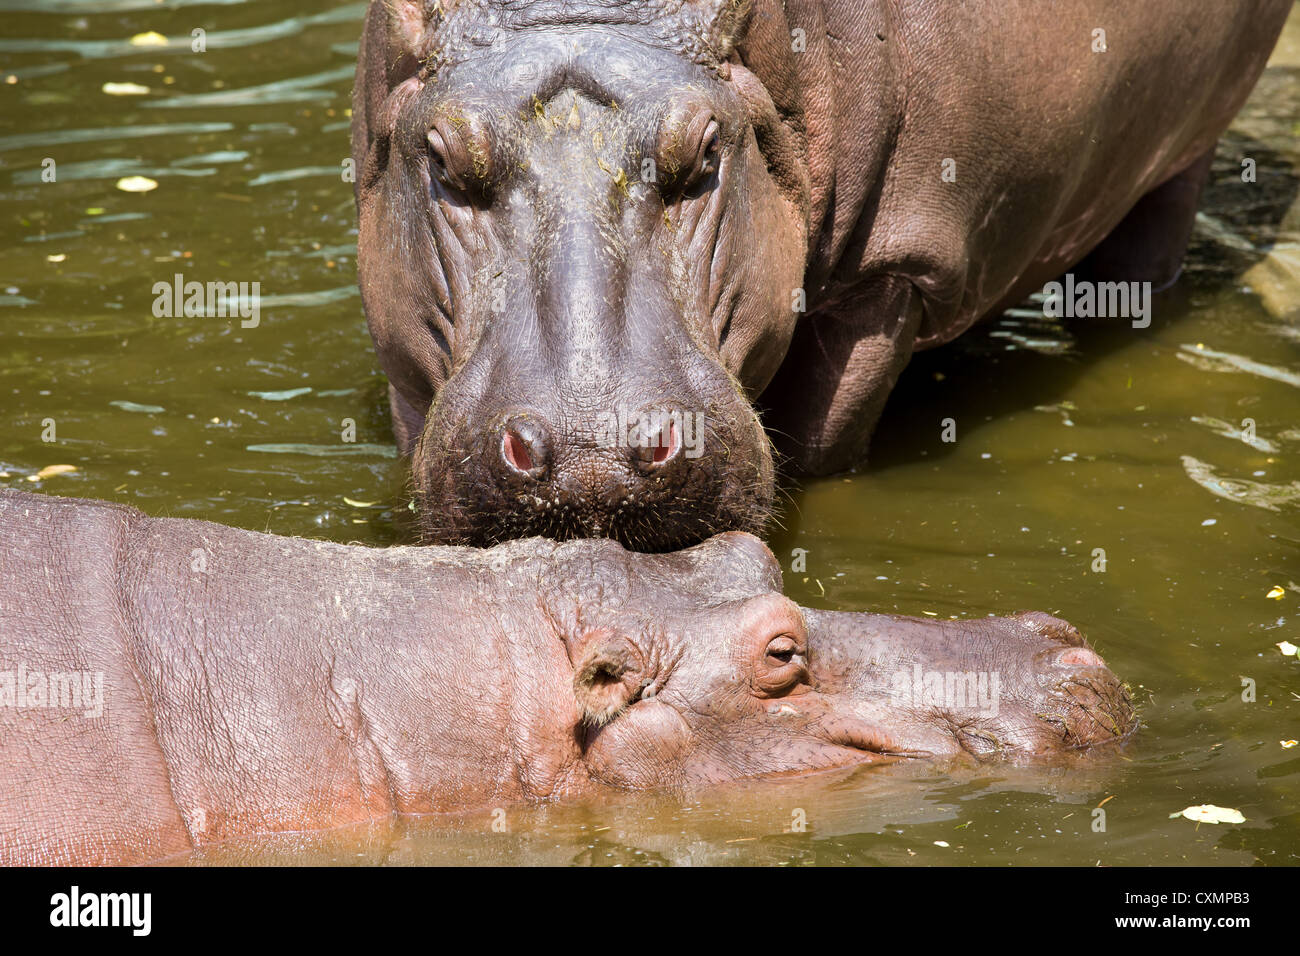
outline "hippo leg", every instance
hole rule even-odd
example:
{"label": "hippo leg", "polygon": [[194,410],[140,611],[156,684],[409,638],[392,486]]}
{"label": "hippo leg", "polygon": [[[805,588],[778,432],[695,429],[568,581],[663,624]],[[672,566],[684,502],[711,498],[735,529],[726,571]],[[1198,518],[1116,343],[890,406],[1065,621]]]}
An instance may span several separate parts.
{"label": "hippo leg", "polygon": [[1192,232],[1202,192],[1208,179],[1215,150],[1211,148],[1185,169],[1143,196],[1111,233],[1074,270],[1076,275],[1095,281],[1126,281],[1151,282],[1155,291],[1162,291],[1172,285],[1180,275],[1183,257]]}
{"label": "hippo leg", "polygon": [[779,449],[797,470],[811,474],[830,474],[847,469],[865,459],[870,438],[892,388],[912,355],[913,344],[922,316],[921,296],[906,278],[882,275],[849,299],[802,319],[797,327],[786,360],[760,401],[767,409],[765,420]]}

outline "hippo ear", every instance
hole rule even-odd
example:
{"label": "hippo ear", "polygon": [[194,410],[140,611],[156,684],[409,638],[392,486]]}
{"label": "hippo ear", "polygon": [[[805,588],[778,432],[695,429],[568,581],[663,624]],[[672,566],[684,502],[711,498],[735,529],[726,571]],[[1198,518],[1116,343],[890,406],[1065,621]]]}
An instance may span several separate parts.
{"label": "hippo ear", "polygon": [[753,7],[753,0],[695,0],[690,6],[702,27],[710,52],[720,60],[728,60],[747,29]]}
{"label": "hippo ear", "polygon": [[606,628],[598,628],[584,635],[577,643],[579,654],[575,668],[574,692],[584,720],[589,725],[598,727],[609,722],[638,698],[649,681],[645,658],[633,641]]}
{"label": "hippo ear", "polygon": [[354,187],[359,195],[365,161],[376,138],[382,135],[384,107],[394,89],[419,73],[421,61],[426,56],[431,32],[444,15],[444,7],[436,0],[371,0],[366,15],[359,47],[352,102],[352,156],[355,172]]}

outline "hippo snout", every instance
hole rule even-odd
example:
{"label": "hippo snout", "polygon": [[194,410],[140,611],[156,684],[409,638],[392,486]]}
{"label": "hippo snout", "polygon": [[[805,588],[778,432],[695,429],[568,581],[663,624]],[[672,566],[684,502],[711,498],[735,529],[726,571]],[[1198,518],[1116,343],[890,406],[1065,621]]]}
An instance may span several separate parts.
{"label": "hippo snout", "polygon": [[813,638],[814,672],[820,687],[848,714],[877,723],[904,745],[898,750],[935,755],[965,753],[978,758],[997,756],[1036,756],[1085,749],[1125,739],[1138,725],[1130,692],[1073,625],[1041,612],[957,622],[940,622],[845,612],[805,611]]}
{"label": "hippo snout", "polygon": [[[627,433],[625,442],[618,442],[621,431],[615,416],[605,434],[592,443],[592,453],[598,452],[603,444],[617,451],[610,456],[612,465],[625,465],[628,471],[645,476],[659,474],[675,462],[699,452],[698,442],[693,441],[691,450],[684,450],[684,435],[697,435],[697,424],[689,419],[689,412],[665,411],[660,406],[642,410],[629,418],[635,423]],[[500,459],[508,475],[540,483],[550,480],[556,459],[580,458],[581,442],[557,437],[557,429],[535,414],[523,411],[507,415],[500,431]],[[591,454],[588,462],[578,461],[575,471],[599,469],[598,454]]]}
{"label": "hippo snout", "polygon": [[761,531],[768,519],[774,498],[773,466],[762,428],[750,406],[737,394],[595,404],[566,402],[564,388],[543,391],[554,401],[499,401],[494,387],[479,387],[471,394],[449,386],[432,409],[414,453],[416,486],[424,527],[433,543],[491,545],[514,537],[543,536],[559,540],[593,537],[615,538],[631,550],[665,552],[692,545],[721,530]]}

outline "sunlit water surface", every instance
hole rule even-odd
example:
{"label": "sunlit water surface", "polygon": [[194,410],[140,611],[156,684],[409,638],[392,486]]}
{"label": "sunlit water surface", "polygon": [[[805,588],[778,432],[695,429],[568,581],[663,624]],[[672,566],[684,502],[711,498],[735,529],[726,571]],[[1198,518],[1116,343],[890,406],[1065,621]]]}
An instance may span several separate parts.
{"label": "sunlit water surface", "polygon": [[[1295,18],[1248,107],[1223,142],[1183,283],[1157,300],[1151,329],[1051,320],[1020,310],[914,362],[891,402],[868,471],[793,488],[783,528],[772,539],[792,598],[814,606],[958,617],[1042,607],[1075,622],[1134,688],[1145,726],[1126,751],[1104,760],[1062,767],[902,765],[788,780],[759,780],[692,795],[622,795],[579,805],[507,810],[502,833],[491,813],[247,842],[194,855],[201,862],[656,864],[660,863],[1293,864],[1300,862],[1300,752],[1281,743],[1300,736],[1300,663],[1274,645],[1300,639],[1300,92],[1300,20]],[[193,517],[266,531],[382,546],[401,539],[407,499],[355,284],[353,197],[339,170],[348,152],[347,110],[362,4],[224,0],[0,0],[0,481],[14,487],[127,502],[150,514]],[[178,273],[197,280],[260,281],[263,306],[257,329],[219,318],[154,318],[152,286]],[[1203,802],[1241,810],[1244,825],[1197,825],[1169,814]],[[156,190],[130,194],[114,184],[131,175],[155,180]],[[1241,183],[1241,158],[1257,160],[1258,183]],[[42,468],[60,463],[77,471],[31,481]],[[807,571],[789,571],[793,549],[807,549]],[[189,51],[194,28],[206,30],[207,53]],[[956,419],[957,442],[941,442],[941,421]],[[56,160],[57,182],[41,182],[43,159]],[[44,419],[56,421],[58,443],[41,441]],[[148,31],[170,38],[166,47],[139,45]],[[1093,808],[1105,804],[1105,832],[1095,832]],[[1254,681],[1255,701],[1243,701],[1243,677]],[[355,442],[344,442],[345,419],[355,421]]]}

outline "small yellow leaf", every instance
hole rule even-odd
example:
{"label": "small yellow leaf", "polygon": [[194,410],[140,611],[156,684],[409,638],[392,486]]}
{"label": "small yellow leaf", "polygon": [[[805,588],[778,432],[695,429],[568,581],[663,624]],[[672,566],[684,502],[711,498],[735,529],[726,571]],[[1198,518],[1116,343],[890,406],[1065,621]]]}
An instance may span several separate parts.
{"label": "small yellow leaf", "polygon": [[374,507],[378,502],[367,502],[354,500],[344,496],[343,501],[353,507],[365,508]]}
{"label": "small yellow leaf", "polygon": [[35,476],[39,481],[57,475],[75,472],[78,470],[75,466],[67,464],[56,464],[47,466],[41,469]]}
{"label": "small yellow leaf", "polygon": [[1296,747],[1298,743],[1298,741],[1294,739],[1290,739],[1288,740],[1280,741],[1280,745],[1281,745],[1283,749],[1290,749]]}
{"label": "small yellow leaf", "polygon": [[133,35],[130,39],[130,44],[134,46],[151,47],[168,46],[168,39],[163,35],[154,31],[149,31]]}
{"label": "small yellow leaf", "polygon": [[1219,807],[1207,804],[1185,808],[1180,814],[1187,819],[1197,822],[1214,824],[1227,823],[1240,823],[1245,822],[1245,817],[1236,809]]}
{"label": "small yellow leaf", "polygon": [[1285,589],[1280,586],[1275,586],[1270,589],[1266,595],[1267,598],[1278,600],[1282,599],[1285,595]]}
{"label": "small yellow leaf", "polygon": [[155,180],[141,176],[132,176],[119,179],[116,183],[116,187],[123,191],[141,193],[151,191],[157,188],[158,184]]}
{"label": "small yellow leaf", "polygon": [[1276,645],[1284,656],[1295,656],[1297,653],[1297,646],[1285,640],[1277,643]]}

